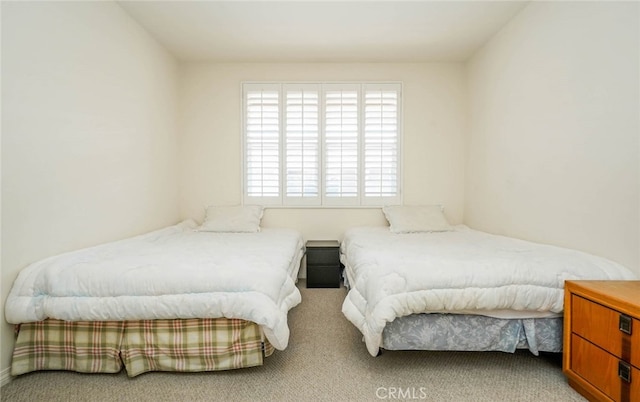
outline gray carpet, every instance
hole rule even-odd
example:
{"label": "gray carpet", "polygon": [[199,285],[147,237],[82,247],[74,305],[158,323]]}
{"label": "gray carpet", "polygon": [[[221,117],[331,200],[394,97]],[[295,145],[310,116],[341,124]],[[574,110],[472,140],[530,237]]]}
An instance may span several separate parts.
{"label": "gray carpet", "polygon": [[196,373],[147,373],[131,379],[123,372],[116,374],[83,374],[68,372],[37,372],[20,376],[1,389],[1,401],[365,401],[398,400],[454,401],[585,401],[568,386],[561,369],[561,357],[557,355],[534,356],[526,351],[511,354],[496,352],[386,352],[375,358],[369,355],[357,329],[346,320],[340,310],[346,289],[306,289],[303,280],[299,284],[304,302],[291,311],[289,317],[291,332],[289,347],[284,351],[277,351],[260,367],[222,372]]}

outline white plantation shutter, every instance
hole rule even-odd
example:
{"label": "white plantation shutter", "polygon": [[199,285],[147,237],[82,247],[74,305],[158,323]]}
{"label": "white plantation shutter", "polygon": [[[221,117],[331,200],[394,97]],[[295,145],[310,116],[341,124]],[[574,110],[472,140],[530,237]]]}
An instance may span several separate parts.
{"label": "white plantation shutter", "polygon": [[359,87],[339,84],[325,85],[324,98],[325,113],[324,136],[324,194],[323,203],[329,205],[358,205],[359,201],[359,117]]}
{"label": "white plantation shutter", "polygon": [[303,206],[355,206],[359,205],[378,206],[401,203],[401,83],[243,83],[243,176],[243,202],[253,204]]}
{"label": "white plantation shutter", "polygon": [[245,87],[244,95],[245,103],[245,201],[265,205],[272,205],[281,203],[280,179],[280,103],[279,85],[257,85]]}
{"label": "white plantation shutter", "polygon": [[285,140],[285,196],[284,203],[292,205],[320,205],[320,157],[319,152],[320,124],[320,85],[285,85],[284,90],[286,98],[285,117],[285,128],[284,132]]}
{"label": "white plantation shutter", "polygon": [[391,84],[379,85],[364,85],[364,123],[363,136],[364,140],[363,161],[363,204],[391,204],[399,202],[399,122],[399,107],[400,93],[398,85]]}

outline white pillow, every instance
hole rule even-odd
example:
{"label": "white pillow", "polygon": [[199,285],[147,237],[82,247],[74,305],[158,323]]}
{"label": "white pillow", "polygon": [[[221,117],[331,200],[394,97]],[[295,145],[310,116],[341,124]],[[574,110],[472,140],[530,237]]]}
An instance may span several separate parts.
{"label": "white pillow", "polygon": [[382,210],[390,224],[390,228],[391,232],[396,233],[428,232],[439,232],[453,230],[443,213],[443,208],[439,205],[426,205],[424,206],[385,206]]}
{"label": "white pillow", "polygon": [[206,210],[206,215],[205,220],[198,230],[212,232],[259,232],[261,219],[263,215],[263,206],[209,206]]}

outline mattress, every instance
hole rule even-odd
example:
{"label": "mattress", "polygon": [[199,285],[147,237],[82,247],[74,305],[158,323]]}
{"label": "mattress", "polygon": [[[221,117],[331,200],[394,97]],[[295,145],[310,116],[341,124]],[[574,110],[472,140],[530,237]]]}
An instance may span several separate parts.
{"label": "mattress", "polygon": [[263,329],[266,337],[276,349],[284,349],[288,342],[287,312],[302,300],[295,284],[300,261],[304,252],[303,240],[299,232],[288,229],[265,229],[257,233],[219,233],[198,231],[196,223],[190,220],[182,223],[139,236],[49,258],[30,265],[20,272],[5,303],[5,316],[8,322],[15,324],[39,321],[49,318],[67,321],[113,321],[202,318],[235,318],[258,323]]}
{"label": "mattress", "polygon": [[460,225],[448,232],[397,234],[384,227],[362,227],[348,230],[341,245],[341,257],[350,289],[343,304],[343,314],[363,333],[369,352],[375,356],[382,342],[382,332],[388,322],[411,314],[430,313],[475,314],[510,319],[538,318],[560,316],[563,310],[563,289],[565,280],[591,279],[596,280],[616,280],[635,279],[635,275],[628,269],[612,261],[577,251],[485,233]]}

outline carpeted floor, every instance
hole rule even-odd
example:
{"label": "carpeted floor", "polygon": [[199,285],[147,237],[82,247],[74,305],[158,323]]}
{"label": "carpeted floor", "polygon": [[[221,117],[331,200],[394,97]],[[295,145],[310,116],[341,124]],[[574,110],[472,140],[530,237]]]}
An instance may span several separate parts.
{"label": "carpeted floor", "polygon": [[123,372],[116,374],[82,374],[67,372],[37,372],[18,377],[0,390],[1,401],[299,401],[374,401],[385,400],[464,401],[585,401],[568,386],[561,369],[561,357],[557,355],[534,356],[526,351],[511,354],[496,352],[386,352],[375,358],[369,355],[356,328],[345,319],[341,312],[341,304],[346,294],[346,289],[306,289],[303,280],[299,284],[304,301],[289,313],[291,333],[289,347],[284,351],[277,351],[260,367],[222,372],[196,373],[147,373],[131,379]]}

